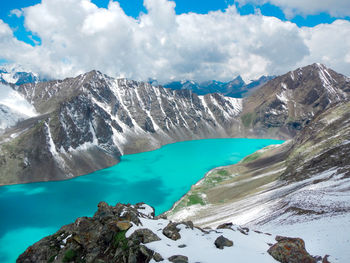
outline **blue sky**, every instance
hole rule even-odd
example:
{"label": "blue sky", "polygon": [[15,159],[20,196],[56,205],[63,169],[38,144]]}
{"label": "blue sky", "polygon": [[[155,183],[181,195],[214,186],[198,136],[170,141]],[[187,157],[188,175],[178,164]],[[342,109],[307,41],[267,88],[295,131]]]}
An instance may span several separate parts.
{"label": "blue sky", "polygon": [[325,0],[321,1],[309,0],[200,0],[121,0],[111,3],[107,0],[12,0],[2,1],[0,11],[0,63],[16,63],[48,77],[59,78],[73,76],[96,68],[110,75],[142,80],[153,78],[161,81],[191,79],[200,81],[213,79],[227,81],[241,75],[246,81],[265,75],[278,75],[298,67],[316,62],[320,62],[346,75],[350,75],[350,0]]}

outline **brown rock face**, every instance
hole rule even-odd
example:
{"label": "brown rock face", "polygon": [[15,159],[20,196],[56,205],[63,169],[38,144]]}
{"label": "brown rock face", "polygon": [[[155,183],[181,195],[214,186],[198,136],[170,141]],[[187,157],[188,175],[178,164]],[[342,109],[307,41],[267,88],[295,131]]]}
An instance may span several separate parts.
{"label": "brown rock face", "polygon": [[305,248],[305,244],[303,240],[299,238],[293,238],[277,236],[276,239],[277,243],[272,246],[267,252],[276,260],[283,263],[317,263],[316,259],[307,252]]}

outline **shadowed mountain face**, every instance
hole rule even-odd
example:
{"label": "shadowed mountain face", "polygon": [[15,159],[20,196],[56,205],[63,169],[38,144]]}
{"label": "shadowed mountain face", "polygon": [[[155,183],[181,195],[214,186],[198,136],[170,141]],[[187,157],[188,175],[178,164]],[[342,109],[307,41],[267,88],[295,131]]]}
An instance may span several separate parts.
{"label": "shadowed mountain face", "polygon": [[156,149],[165,144],[186,140],[210,138],[245,137],[284,139],[293,137],[309,122],[320,113],[335,104],[347,100],[350,89],[349,79],[319,64],[315,64],[295,70],[268,82],[246,99],[236,99],[215,93],[199,96],[188,89],[180,90],[166,89],[160,86],[153,86],[147,83],[111,78],[97,71],[92,71],[74,78],[56,81],[24,84],[13,88],[21,94],[34,106],[38,116],[21,122],[9,129],[0,137],[0,184],[8,184],[65,179],[84,174],[116,164],[121,155]]}

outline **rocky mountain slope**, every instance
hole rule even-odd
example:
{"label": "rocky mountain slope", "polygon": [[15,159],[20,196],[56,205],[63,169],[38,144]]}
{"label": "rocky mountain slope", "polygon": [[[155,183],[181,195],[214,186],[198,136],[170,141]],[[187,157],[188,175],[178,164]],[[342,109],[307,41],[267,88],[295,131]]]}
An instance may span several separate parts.
{"label": "rocky mountain slope", "polygon": [[[168,214],[169,218],[173,220],[193,220],[196,225],[214,227],[224,222],[231,222],[270,231],[279,231],[300,236],[312,244],[312,253],[316,253],[327,246],[333,262],[346,262],[350,257],[347,247],[349,240],[348,236],[350,219],[350,163],[348,157],[350,153],[350,101],[337,104],[320,113],[293,139],[280,146],[270,146],[247,157],[238,164],[232,166],[218,168],[208,173],[204,179],[192,188],[190,192],[176,204]],[[190,196],[196,196],[200,201],[196,204],[188,206]],[[339,232],[340,228],[345,233]]]}
{"label": "rocky mountain slope", "polygon": [[56,233],[43,239],[27,249],[17,260],[18,263],[71,262],[173,262],[181,263],[192,262],[232,262],[232,260],[239,262],[298,262],[313,263],[322,260],[320,256],[314,257],[307,253],[304,241],[300,239],[277,236],[275,241],[271,234],[229,224],[224,224],[215,229],[202,229],[193,225],[191,221],[175,223],[165,219],[154,217],[154,210],[146,204],[126,205],[118,204],[113,208],[102,201],[98,206],[98,210],[92,218],[83,217],[77,219],[74,223],[64,226]]}
{"label": "rocky mountain slope", "polygon": [[35,107],[40,116],[22,122],[2,135],[0,147],[0,184],[23,183],[28,182],[65,179],[84,174],[116,164],[121,154],[127,154],[156,149],[162,145],[178,141],[207,138],[230,137],[237,135],[240,127],[238,116],[241,111],[242,103],[240,99],[228,98],[218,94],[199,96],[187,90],[176,91],[124,79],[114,79],[95,71],[60,81],[32,83],[14,87],[21,94]]}
{"label": "rocky mountain slope", "polygon": [[281,136],[292,137],[317,115],[322,112],[331,105],[336,104],[349,98],[350,86],[350,81],[347,77],[337,73],[321,64],[315,64],[286,73],[288,74],[277,77],[269,82],[250,96],[244,102],[244,109],[241,116],[243,123],[252,134],[259,135],[267,133],[271,135],[275,134]]}
{"label": "rocky mountain slope", "polygon": [[350,79],[319,64],[314,64],[297,70],[271,80],[250,96],[242,100],[228,97],[216,93],[199,96],[188,90],[174,90],[135,81],[111,78],[97,71],[92,71],[74,78],[47,82],[29,83],[18,86],[12,86],[17,95],[24,96],[31,106],[35,108],[35,118],[28,119],[9,129],[0,138],[0,184],[8,184],[65,179],[84,174],[116,164],[121,155],[156,149],[162,145],[179,141],[208,138],[239,137],[247,137],[289,139],[294,136],[318,114],[335,104],[348,99],[350,90]]}
{"label": "rocky mountain slope", "polygon": [[176,81],[168,83],[164,85],[165,88],[169,88],[175,90],[190,90],[195,93],[199,95],[204,95],[212,93],[219,93],[228,97],[241,98],[245,96],[257,88],[261,86],[275,77],[269,76],[263,76],[256,80],[251,81],[248,85],[244,82],[240,75],[238,77],[228,82],[212,81],[208,81],[199,83],[194,81]]}

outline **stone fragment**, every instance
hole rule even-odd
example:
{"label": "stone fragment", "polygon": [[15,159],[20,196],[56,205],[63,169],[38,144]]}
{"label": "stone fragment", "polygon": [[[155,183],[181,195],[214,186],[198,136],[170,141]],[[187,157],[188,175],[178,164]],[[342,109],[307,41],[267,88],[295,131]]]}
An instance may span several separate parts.
{"label": "stone fragment", "polygon": [[132,224],[128,221],[118,221],[116,224],[118,228],[122,231],[128,230],[128,229],[132,227]]}
{"label": "stone fragment", "polygon": [[167,259],[171,262],[176,263],[188,263],[188,258],[187,256],[179,255],[176,255],[172,256],[169,258]]}

